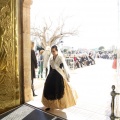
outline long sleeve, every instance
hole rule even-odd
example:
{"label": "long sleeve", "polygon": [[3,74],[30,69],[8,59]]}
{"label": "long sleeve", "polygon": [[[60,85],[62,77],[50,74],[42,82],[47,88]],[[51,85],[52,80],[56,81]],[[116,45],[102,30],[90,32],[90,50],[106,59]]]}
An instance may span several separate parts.
{"label": "long sleeve", "polygon": [[62,65],[65,73],[68,81],[70,81],[70,73],[69,69],[67,65],[64,57],[62,57],[61,60],[63,64],[64,65]]}
{"label": "long sleeve", "polygon": [[34,64],[34,67],[37,68],[37,61],[34,50],[31,50],[31,64]]}

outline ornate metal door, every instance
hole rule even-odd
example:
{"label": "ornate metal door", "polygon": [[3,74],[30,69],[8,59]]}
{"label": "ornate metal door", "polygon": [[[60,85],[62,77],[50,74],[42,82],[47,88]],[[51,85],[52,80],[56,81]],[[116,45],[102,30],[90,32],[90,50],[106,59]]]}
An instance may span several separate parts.
{"label": "ornate metal door", "polygon": [[20,0],[0,0],[0,113],[1,113],[20,104],[20,89],[19,72],[18,55],[18,12],[17,12],[19,7],[17,6],[20,4],[16,3]]}

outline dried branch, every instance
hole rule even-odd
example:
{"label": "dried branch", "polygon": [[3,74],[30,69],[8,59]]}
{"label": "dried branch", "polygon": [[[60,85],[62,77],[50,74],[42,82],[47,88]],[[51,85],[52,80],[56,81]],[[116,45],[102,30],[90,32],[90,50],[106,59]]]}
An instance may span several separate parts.
{"label": "dried branch", "polygon": [[[62,23],[60,23],[60,20],[55,30],[53,31],[51,30],[52,22],[50,19],[50,25],[48,25],[45,21],[45,23],[44,27],[40,28],[32,27],[31,30],[31,35],[35,36],[39,38],[41,42],[41,44],[44,48],[48,45],[51,46],[57,41],[55,40],[62,39],[65,37],[73,36],[78,34],[78,30],[76,29],[71,30],[67,31],[64,31],[65,21],[66,20],[62,20]],[[49,40],[47,41],[47,36],[48,34],[50,38],[48,38]],[[50,34],[51,32],[52,34],[52,35]]]}

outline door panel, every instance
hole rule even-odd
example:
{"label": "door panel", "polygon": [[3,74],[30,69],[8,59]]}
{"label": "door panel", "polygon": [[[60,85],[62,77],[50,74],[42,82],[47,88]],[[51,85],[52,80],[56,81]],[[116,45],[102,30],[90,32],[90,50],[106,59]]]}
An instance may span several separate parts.
{"label": "door panel", "polygon": [[20,104],[20,90],[19,73],[18,56],[18,19],[17,15],[18,13],[18,3],[15,2],[20,0],[0,0],[0,113],[1,113]]}

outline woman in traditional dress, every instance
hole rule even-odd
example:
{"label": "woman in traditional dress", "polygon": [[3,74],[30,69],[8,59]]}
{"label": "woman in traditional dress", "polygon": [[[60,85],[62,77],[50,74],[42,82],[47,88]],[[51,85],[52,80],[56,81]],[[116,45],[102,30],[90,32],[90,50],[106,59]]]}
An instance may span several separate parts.
{"label": "woman in traditional dress", "polygon": [[49,73],[45,82],[43,93],[42,102],[45,107],[47,107],[46,111],[47,110],[50,110],[50,108],[55,109],[62,109],[70,107],[76,105],[76,100],[77,96],[75,91],[73,92],[72,88],[70,86],[67,82],[69,82],[69,80],[70,74],[68,72],[67,65],[66,65],[64,57],[59,55],[58,53],[58,49],[56,45],[54,45],[51,49],[52,55],[54,56],[51,56],[49,61],[50,67]]}

